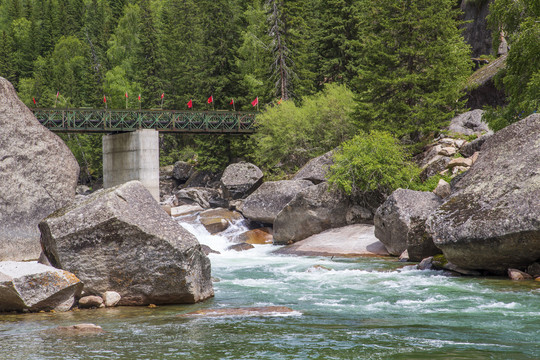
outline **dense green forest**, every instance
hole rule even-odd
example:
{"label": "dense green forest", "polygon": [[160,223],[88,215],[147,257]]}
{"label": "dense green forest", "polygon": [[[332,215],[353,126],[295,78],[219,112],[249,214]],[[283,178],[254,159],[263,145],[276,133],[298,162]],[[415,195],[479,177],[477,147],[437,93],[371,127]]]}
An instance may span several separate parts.
{"label": "dense green forest", "polygon": [[[310,158],[321,154],[352,138],[359,132],[384,131],[406,143],[419,142],[429,133],[437,130],[458,111],[463,111],[463,90],[471,69],[469,49],[461,37],[459,0],[86,0],[0,0],[0,75],[13,83],[23,101],[29,106],[50,107],[104,107],[104,95],[109,108],[125,108],[128,93],[128,108],[160,108],[163,94],[163,109],[187,109],[187,102],[192,98],[194,110],[210,110],[206,99],[213,94],[215,109],[232,110],[230,102],[233,98],[237,110],[254,110],[250,102],[258,96],[262,109],[260,131],[252,137],[200,136],[163,136],[161,147],[163,165],[182,159],[196,162],[200,168],[218,170],[236,157],[253,161],[275,176],[285,176]],[[537,0],[495,0],[491,7],[490,23],[496,36],[503,30],[510,44],[508,66],[497,82],[508,94],[509,104],[505,109],[492,109],[493,120],[501,127],[536,110],[540,95],[540,6]],[[95,180],[100,177],[100,136],[63,136],[81,164],[83,181]]]}

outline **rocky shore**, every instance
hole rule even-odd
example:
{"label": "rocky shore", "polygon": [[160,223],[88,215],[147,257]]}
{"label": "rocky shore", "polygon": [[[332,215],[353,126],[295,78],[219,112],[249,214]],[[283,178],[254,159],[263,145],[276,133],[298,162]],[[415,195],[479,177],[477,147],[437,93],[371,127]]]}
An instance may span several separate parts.
{"label": "rocky shore", "polygon": [[[0,311],[67,311],[73,307],[94,308],[122,305],[145,305],[200,302],[213,296],[210,259],[206,256],[214,250],[200,245],[196,238],[174,220],[179,217],[188,222],[198,221],[212,234],[222,233],[235,222],[244,221],[250,229],[232,238],[231,250],[248,251],[258,244],[287,245],[279,249],[279,254],[351,257],[362,256],[399,256],[401,261],[420,262],[419,269],[438,269],[464,275],[506,274],[515,280],[540,279],[540,115],[535,114],[494,134],[482,120],[482,111],[476,110],[454,118],[445,134],[436,139],[416,158],[425,179],[438,174],[452,178],[449,183],[441,180],[433,193],[398,189],[376,208],[368,208],[356,203],[354,199],[330,188],[325,178],[332,161],[332,151],[311,160],[289,180],[263,182],[263,172],[253,164],[241,162],[231,164],[220,175],[198,170],[183,161],[161,170],[162,201],[159,205],[139,182],[133,181],[114,188],[74,197],[78,168],[60,140],[43,128],[19,100],[10,84],[0,77],[0,96],[8,100],[0,102],[0,125],[12,133],[0,135],[6,144],[0,157],[8,166],[0,172],[0,186],[13,188],[18,183],[18,192],[3,190],[6,211],[0,213]],[[46,141],[30,149],[37,156],[17,155],[20,143],[39,143],[37,137]],[[23,119],[29,131],[22,135],[12,124]],[[17,260],[35,260],[40,262],[21,262]]]}

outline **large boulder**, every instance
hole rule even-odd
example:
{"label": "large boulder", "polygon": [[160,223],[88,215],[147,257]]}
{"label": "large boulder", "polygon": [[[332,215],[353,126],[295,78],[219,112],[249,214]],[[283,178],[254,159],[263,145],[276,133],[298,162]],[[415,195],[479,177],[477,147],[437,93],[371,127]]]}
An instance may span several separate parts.
{"label": "large boulder", "polygon": [[225,230],[233,223],[238,221],[243,220],[243,216],[238,212],[225,209],[221,208],[217,208],[204,211],[199,214],[199,219],[201,223],[206,229],[209,233],[213,234],[218,233]]}
{"label": "large boulder", "polygon": [[203,208],[211,208],[211,202],[215,199],[221,198],[221,191],[217,189],[201,187],[190,187],[177,191],[175,194],[179,204],[189,204],[187,205],[197,204]]}
{"label": "large boulder", "polygon": [[83,285],[77,277],[69,272],[34,262],[21,262],[8,261],[4,262],[0,262],[0,312],[7,311],[19,311],[28,310],[33,312],[54,310],[57,311],[68,311],[74,304],[76,299],[81,293]]}
{"label": "large boulder", "polygon": [[429,215],[435,211],[443,202],[441,198],[433,193],[409,190],[405,189],[398,189],[392,193],[382,205],[377,210],[374,218],[375,230],[375,235],[386,247],[390,254],[398,256],[407,250],[411,261],[421,261],[423,258],[440,253],[440,250],[434,245],[432,237],[425,232],[425,222]]}
{"label": "large boulder", "polygon": [[263,173],[256,165],[245,162],[240,162],[229,165],[225,170],[221,178],[221,188],[223,192],[223,198],[231,200],[244,198],[251,194],[254,190],[262,184]]}
{"label": "large boulder", "polygon": [[465,144],[459,151],[463,156],[468,157],[472,156],[475,153],[481,151],[481,148],[484,143],[487,139],[493,135],[494,134],[487,134],[479,137],[470,142]]}
{"label": "large boulder", "polygon": [[186,182],[194,172],[194,166],[191,164],[187,162],[181,161],[179,161],[175,163],[173,167],[171,176],[176,180],[180,182]]}
{"label": "large boulder", "polygon": [[13,86],[5,79],[0,77],[0,222],[0,261],[11,260],[37,260],[40,254],[38,222],[49,214],[64,206],[74,198],[79,172],[79,167],[73,155],[61,139],[40,124],[29,109],[19,100]]}
{"label": "large boulder", "polygon": [[328,172],[331,165],[333,165],[333,159],[334,149],[318,157],[311,160],[298,171],[294,176],[293,180],[308,180],[316,184],[326,181],[326,176]]}
{"label": "large boulder", "polygon": [[100,295],[107,291],[115,291],[121,295],[120,305],[138,305],[172,303],[194,303],[213,296],[210,261],[202,251],[196,238],[171,218],[153,199],[151,195],[139,181],[132,181],[120,186],[96,192],[82,201],[61,209],[51,215],[41,222],[39,226],[42,233],[42,246],[47,257],[53,266],[67,270],[77,275],[85,284],[85,292],[89,294]]}
{"label": "large boulder", "polygon": [[453,134],[459,134],[467,136],[475,135],[480,136],[486,134],[491,134],[494,132],[490,130],[488,124],[483,121],[482,122],[483,110],[478,109],[472,111],[466,112],[457,116],[451,120],[449,127],[449,132]]}
{"label": "large boulder", "polygon": [[326,181],[317,185],[308,187],[299,192],[279,213],[274,222],[274,244],[288,244],[299,241],[328,229],[349,225],[347,222],[347,215],[351,207],[351,202],[348,197],[336,191],[329,191],[329,186]]}
{"label": "large boulder", "polygon": [[220,184],[221,173],[215,173],[208,170],[202,170],[198,171],[194,171],[186,182],[181,186],[185,188],[190,187],[200,187],[219,188]]}
{"label": "large boulder", "polygon": [[358,224],[338,228],[330,229],[314,235],[288,246],[284,247],[274,252],[280,254],[289,254],[311,256],[331,256],[348,257],[371,256],[388,256],[389,254],[385,247],[374,235],[374,225]]}
{"label": "large boulder", "polygon": [[259,187],[254,193],[247,197],[241,208],[241,211],[245,217],[253,221],[257,221],[265,223],[272,224],[280,211],[302,190],[313,185],[310,181],[304,180],[284,180],[280,181],[274,181],[266,182]]}
{"label": "large boulder", "polygon": [[444,253],[449,261],[463,268],[488,270],[494,272],[503,273],[508,268],[523,268],[540,259],[540,114],[535,114],[496,133],[484,143],[479,158],[467,173],[454,185],[452,194],[443,205],[436,210],[427,221],[428,230],[432,233],[435,243]]}

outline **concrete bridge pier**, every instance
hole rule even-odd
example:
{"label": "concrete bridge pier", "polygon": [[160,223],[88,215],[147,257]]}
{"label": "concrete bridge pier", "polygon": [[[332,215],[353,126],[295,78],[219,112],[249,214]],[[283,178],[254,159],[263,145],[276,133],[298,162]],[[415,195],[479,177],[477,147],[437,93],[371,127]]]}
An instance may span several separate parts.
{"label": "concrete bridge pier", "polygon": [[104,188],[109,188],[133,180],[139,180],[150,192],[156,201],[159,201],[159,136],[157,130],[147,129],[130,132],[103,136],[103,168]]}

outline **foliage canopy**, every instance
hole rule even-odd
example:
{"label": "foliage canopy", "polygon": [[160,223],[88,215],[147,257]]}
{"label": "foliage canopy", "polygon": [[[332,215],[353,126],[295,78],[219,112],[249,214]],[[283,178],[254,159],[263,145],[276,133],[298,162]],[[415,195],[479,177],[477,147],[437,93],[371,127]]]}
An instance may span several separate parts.
{"label": "foliage canopy", "polygon": [[359,92],[357,99],[358,105],[356,114],[364,129],[377,129],[391,132],[399,136],[410,133],[424,132],[440,128],[462,104],[459,100],[462,95],[462,89],[471,70],[468,47],[464,42],[458,27],[458,13],[454,8],[455,0],[380,0],[378,1],[366,1],[362,4],[364,16],[360,25],[362,40],[361,52],[363,56],[358,67],[357,88]]}

